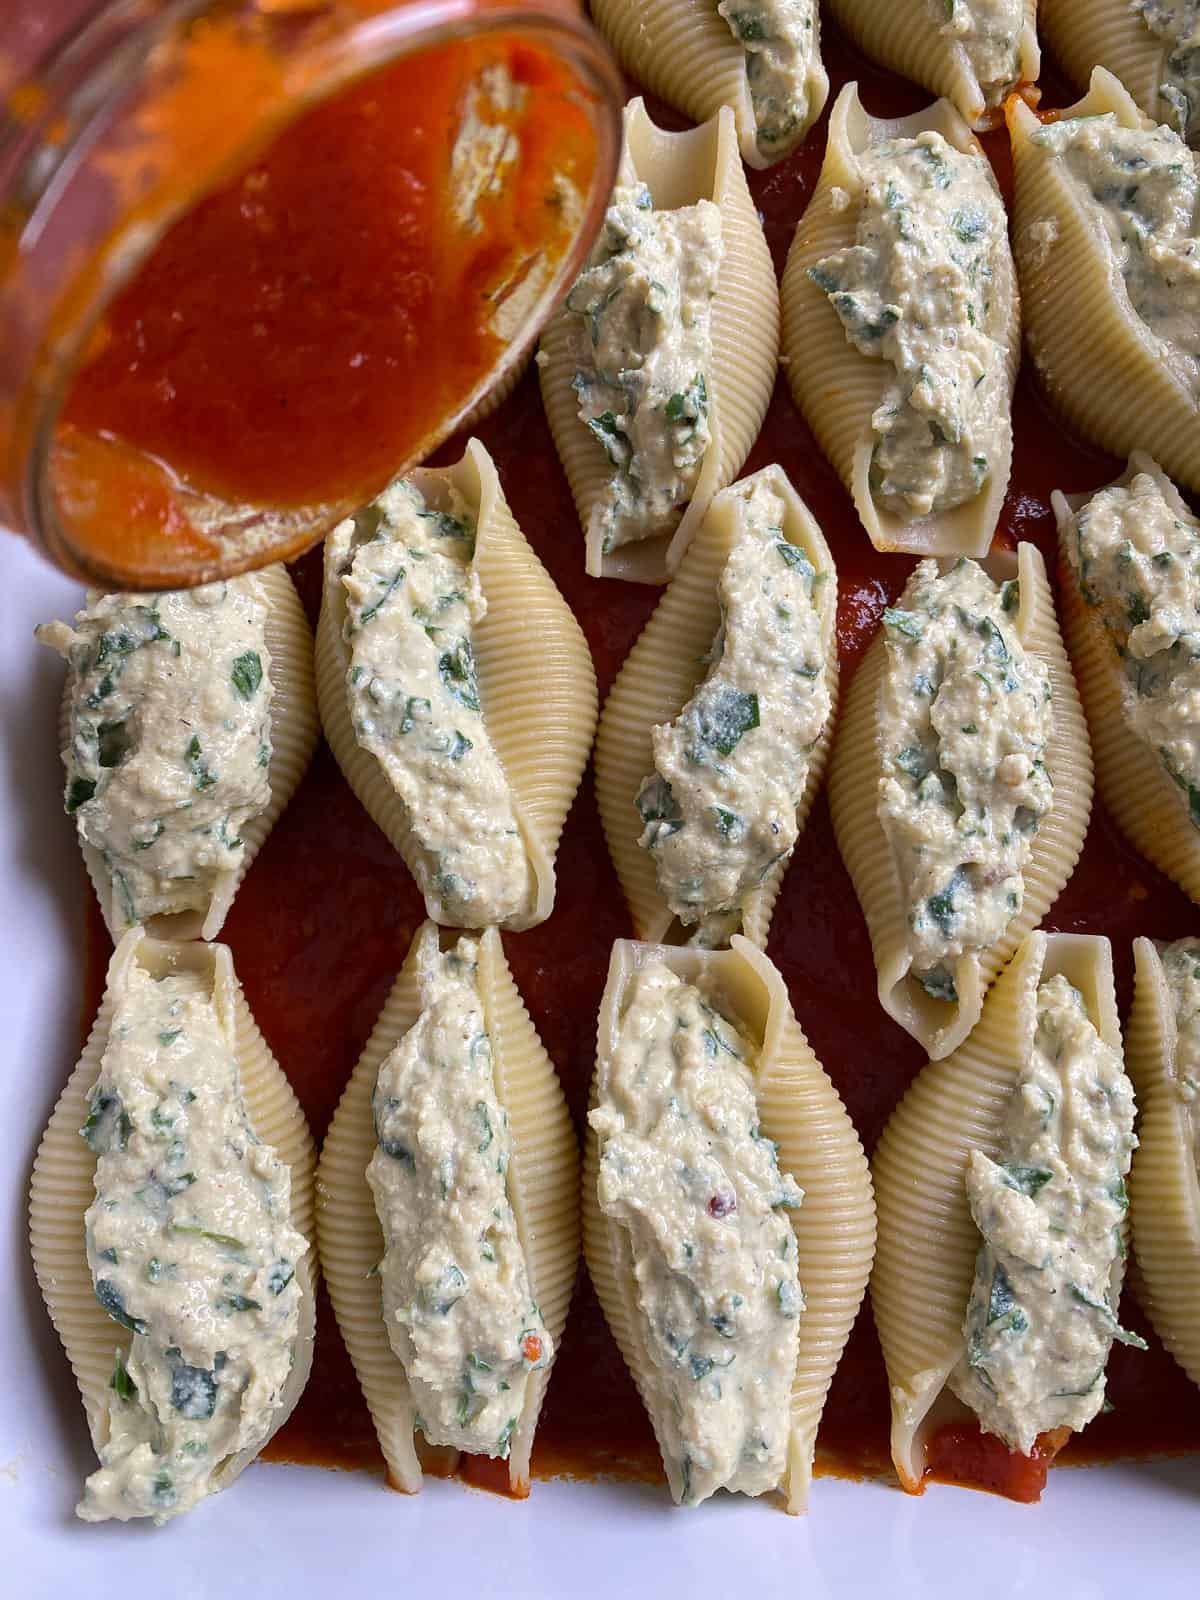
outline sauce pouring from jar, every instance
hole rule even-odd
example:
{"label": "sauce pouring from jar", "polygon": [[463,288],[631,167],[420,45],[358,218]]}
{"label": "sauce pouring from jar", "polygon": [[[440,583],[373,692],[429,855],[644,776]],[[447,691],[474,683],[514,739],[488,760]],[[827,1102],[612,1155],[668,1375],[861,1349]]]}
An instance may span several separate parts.
{"label": "sauce pouring from jar", "polygon": [[[44,415],[32,512],[49,553],[62,564],[100,583],[152,589],[205,580],[299,552],[429,450],[469,413],[495,375],[517,361],[568,280],[603,205],[617,149],[596,80],[590,84],[553,34],[587,38],[562,5],[538,15],[548,34],[530,28],[530,11],[465,0],[439,7],[470,18],[471,32],[456,36],[452,17],[412,52],[355,75],[295,115],[297,85],[322,73],[310,48],[286,88],[264,63],[265,39],[277,57],[279,16],[301,0],[257,0],[252,4],[206,6],[182,42],[189,67],[140,109],[142,136],[161,134],[172,118],[193,121],[185,141],[203,162],[206,123],[218,148],[223,107],[211,95],[248,96],[260,124],[273,95],[293,106],[248,163],[227,158],[223,174],[161,228],[162,184],[124,210],[118,231],[65,282],[32,371]],[[110,143],[106,176],[136,189],[145,138]],[[132,271],[120,271],[121,252],[139,225],[157,236]],[[302,0],[303,23],[311,39],[316,13],[345,12],[347,1]],[[351,13],[403,13],[406,8],[353,0]],[[64,374],[62,352],[75,339],[75,357]]]}

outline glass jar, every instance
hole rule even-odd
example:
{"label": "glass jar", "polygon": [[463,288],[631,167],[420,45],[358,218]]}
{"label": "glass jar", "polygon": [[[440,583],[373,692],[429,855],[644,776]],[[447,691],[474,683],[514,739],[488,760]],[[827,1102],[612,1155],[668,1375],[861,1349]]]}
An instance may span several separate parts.
{"label": "glass jar", "polygon": [[57,565],[103,587],[162,588],[204,581],[298,553],[444,438],[517,363],[580,267],[601,220],[619,156],[621,84],[602,45],[568,0],[7,0],[0,23],[0,522],[26,535]]}

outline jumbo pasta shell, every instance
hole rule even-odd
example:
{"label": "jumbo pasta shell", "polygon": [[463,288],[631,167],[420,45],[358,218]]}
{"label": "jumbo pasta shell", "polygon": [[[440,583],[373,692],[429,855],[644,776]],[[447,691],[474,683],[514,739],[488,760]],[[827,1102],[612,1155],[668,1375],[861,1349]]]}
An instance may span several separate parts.
{"label": "jumbo pasta shell", "polygon": [[994,285],[999,325],[1005,329],[1008,399],[1001,422],[996,468],[983,492],[957,508],[908,519],[876,505],[868,480],[875,442],[870,422],[895,374],[890,362],[865,356],[848,342],[845,330],[826,293],[809,277],[809,268],[827,256],[855,246],[858,205],[835,205],[835,190],[859,201],[864,191],[859,156],[873,145],[934,130],[961,152],[980,156],[988,183],[995,187],[994,175],[976,139],[946,99],[909,117],[889,120],[873,118],[861,107],[856,83],[847,84],[833,106],[821,177],[794,235],[781,284],[784,365],[794,399],[853,500],[861,521],[875,549],[937,556],[949,554],[986,555],[1006,496],[1012,453],[1011,399],[1020,357],[1020,308],[1015,270],[1007,245],[1000,253]]}
{"label": "jumbo pasta shell", "polygon": [[[1100,610],[1084,603],[1066,548],[1070,517],[1090,496],[1065,496],[1056,491],[1052,498],[1060,533],[1059,582],[1064,632],[1090,729],[1099,796],[1135,848],[1176,883],[1194,900],[1200,902],[1200,834],[1189,815],[1185,796],[1169,775],[1155,752],[1129,729],[1125,711],[1127,684],[1113,641],[1105,627]],[[1151,475],[1170,507],[1181,516],[1191,515],[1175,487],[1151,458],[1135,451],[1126,471],[1112,486],[1125,486],[1140,473]]]}
{"label": "jumbo pasta shell", "polygon": [[820,56],[819,9],[813,5],[813,56],[807,76],[808,114],[790,142],[768,157],[761,154],[746,67],[746,54],[725,19],[705,0],[593,0],[592,17],[613,48],[625,69],[640,83],[698,123],[708,120],[724,105],[732,109],[742,158],[751,168],[766,168],[798,146],[824,107],[830,83]]}
{"label": "jumbo pasta shell", "polygon": [[[714,494],[734,480],[759,433],[773,389],[778,351],[778,295],[769,249],[741,167],[732,112],[726,105],[700,127],[675,134],[656,127],[639,97],[626,106],[621,183],[647,183],[657,209],[677,209],[707,198],[720,208],[724,251],[711,310],[712,354],[708,410],[711,438],[693,497],[673,535],[623,545],[605,555],[596,547],[587,551],[587,570],[593,575],[662,584],[678,564]],[[569,351],[569,320],[565,312],[550,323],[543,335],[538,362],[543,401],[554,440],[583,526],[610,476],[604,449],[579,420],[577,398],[571,385],[576,369]]]}
{"label": "jumbo pasta shell", "polygon": [[[151,916],[145,928],[151,937],[164,940],[215,939],[222,927],[233,900],[251,864],[303,778],[315,747],[319,728],[313,673],[313,637],[300,599],[284,564],[276,563],[254,574],[265,590],[269,610],[265,626],[266,643],[271,657],[270,676],[273,692],[270,710],[272,753],[269,768],[270,802],[264,811],[246,822],[242,829],[243,851],[238,870],[217,874],[207,911],[188,910]],[[111,875],[99,851],[80,839],[81,852],[110,934],[118,940],[126,928]],[[58,731],[60,750],[69,748],[69,681],[60,708]]]}
{"label": "jumbo pasta shell", "polygon": [[[96,1157],[79,1136],[110,1033],[116,993],[135,964],[157,975],[191,975],[211,996],[226,1039],[236,1055],[245,1105],[258,1138],[272,1146],[291,1172],[291,1225],[311,1241],[314,1236],[314,1146],[304,1115],[286,1078],[264,1040],[235,975],[230,950],[223,945],[156,941],[137,927],[124,935],[111,958],[104,997],[82,1054],[58,1100],[37,1151],[30,1184],[29,1221],[32,1256],[37,1282],[78,1384],[93,1441],[99,1446],[115,1348],[127,1355],[132,1339],[98,1305],[86,1253],[84,1215],[95,1198]],[[301,1287],[300,1320],[294,1364],[271,1428],[271,1437],[283,1426],[301,1396],[311,1368],[315,1322],[316,1252],[311,1247],[295,1268]],[[237,1453],[220,1471],[218,1488],[226,1488],[262,1449]]]}
{"label": "jumbo pasta shell", "polygon": [[[789,1512],[806,1511],[817,1431],[828,1390],[862,1299],[875,1248],[875,1204],[865,1153],[840,1098],[812,1051],[793,1013],[782,976],[765,955],[742,936],[734,936],[730,950],[718,952],[616,941],[599,1015],[597,1065],[590,1104],[600,1099],[625,1005],[625,989],[637,970],[660,961],[682,980],[697,986],[737,1018],[759,1046],[757,1096],[763,1134],[777,1143],[780,1169],[794,1177],[804,1190],[803,1206],[789,1214],[796,1239],[805,1309],[800,1317],[798,1361],[790,1401],[790,1437],[783,1492]],[[628,1233],[602,1213],[598,1200],[599,1140],[589,1127],[585,1147],[583,1186],[583,1241],[588,1268],[609,1327],[646,1404],[648,1357],[635,1295]],[[662,1445],[659,1419],[650,1410],[650,1420]]]}
{"label": "jumbo pasta shell", "polygon": [[[526,908],[505,926],[525,929],[546,920],[554,906],[555,857],[562,828],[586,764],[596,720],[597,690],[590,652],[578,622],[509,511],[492,458],[479,440],[471,440],[461,460],[451,467],[416,469],[408,478],[431,500],[452,485],[476,512],[477,526],[474,562],[489,609],[472,634],[480,697],[490,737],[513,794],[514,806],[531,869],[533,892]],[[355,736],[345,693],[351,655],[344,639],[345,594],[331,545],[327,543],[316,653],[317,696],[325,734],[343,774],[368,813],[407,862],[411,854],[408,816],[381,767]]]}
{"label": "jumbo pasta shell", "polygon": [[[635,803],[641,782],[654,768],[652,731],[677,716],[707,673],[706,657],[721,622],[717,586],[736,534],[735,495],[748,490],[758,476],[767,476],[787,507],[783,536],[802,550],[825,581],[815,592],[833,706],[809,762],[808,777],[796,816],[802,830],[825,770],[836,709],[837,684],[836,633],[837,584],[834,561],[820,528],[780,467],[771,466],[716,496],[671,581],[616,678],[600,717],[595,750],[596,791],[605,835],[632,916],[636,938],[654,943],[687,939],[658,889],[654,859],[637,844],[643,825]],[[759,948],[765,947],[772,914],[787,863],[781,861],[746,902],[742,932]]]}
{"label": "jumbo pasta shell", "polygon": [[[384,1240],[365,1172],[376,1147],[372,1102],[380,1064],[421,1014],[416,958],[421,941],[437,930],[427,922],[418,932],[339,1103],[322,1148],[317,1185],[317,1233],[326,1281],[337,1319],[374,1422],[392,1486],[411,1494],[422,1487],[422,1464],[453,1465],[456,1452],[432,1448],[414,1437],[415,1408],[403,1366],[391,1348],[383,1317],[378,1266],[384,1255]],[[479,942],[479,988],[492,1054],[498,1100],[508,1113],[511,1142],[508,1189],[533,1293],[557,1352],[565,1325],[579,1257],[578,1146],[556,1071],[531,1021],[509,969],[497,930],[485,930]],[[525,1405],[511,1439],[509,1485],[519,1495],[528,1494],[530,1458],[536,1425],[554,1362],[529,1376]]]}
{"label": "jumbo pasta shell", "polygon": [[1148,938],[1134,940],[1135,986],[1133,1007],[1128,1020],[1127,1067],[1135,1088],[1139,1108],[1138,1141],[1128,1182],[1134,1245],[1139,1273],[1134,1287],[1163,1343],[1193,1381],[1200,1385],[1200,1183],[1189,1124],[1175,1072],[1177,1030],[1174,1010],[1158,951]]}
{"label": "jumbo pasta shell", "polygon": [[[879,1214],[879,1240],[871,1282],[871,1302],[885,1360],[892,1403],[891,1452],[903,1488],[921,1493],[928,1440],[943,1417],[970,1413],[942,1391],[965,1350],[963,1324],[980,1238],[969,1208],[965,1177],[970,1151],[977,1148],[994,1160],[1000,1154],[1006,1106],[1034,1041],[1038,985],[1061,972],[1081,992],[1091,1021],[1106,1044],[1121,1049],[1109,942],[1099,936],[1031,933],[988,996],[978,1027],[952,1056],[925,1066],[888,1121],[871,1162]],[[1124,1263],[1119,1256],[1114,1263],[1109,1300],[1117,1305]]]}
{"label": "jumbo pasta shell", "polygon": [[1161,111],[1159,87],[1166,77],[1167,42],[1150,31],[1129,0],[1041,0],[1038,20],[1045,39],[1072,82],[1081,90],[1088,84],[1093,68],[1099,65],[1119,79],[1144,114],[1157,121]]}
{"label": "jumbo pasta shell", "polygon": [[[1135,314],[1100,215],[1059,170],[1055,156],[1032,141],[1041,124],[1024,103],[1012,101],[1007,110],[1014,168],[1014,237],[1029,348],[1051,400],[1071,425],[1111,454],[1124,457],[1136,450],[1150,451],[1171,477],[1192,490],[1200,490],[1200,452],[1195,448],[1199,413],[1191,386],[1163,356],[1169,347]],[[1134,129],[1150,126],[1121,84],[1107,71],[1095,69],[1087,96],[1061,113],[1064,119],[1114,114],[1121,126]]]}
{"label": "jumbo pasta shell", "polygon": [[482,397],[463,419],[456,431],[462,433],[469,433],[494,414],[514,391],[526,372],[532,360],[536,343],[536,339],[530,341],[526,347],[508,366],[500,378]]}
{"label": "jumbo pasta shell", "polygon": [[[996,106],[990,107],[962,44],[953,43],[941,32],[939,10],[930,0],[890,0],[884,5],[875,0],[827,0],[830,13],[871,60],[927,88],[930,92],[951,101],[962,117],[975,128],[988,127],[996,117]],[[1018,43],[1019,84],[1034,85],[1040,73],[1040,52],[1037,35],[1037,0],[1024,0],[1024,23]]]}
{"label": "jumbo pasta shell", "polygon": [[1038,925],[1071,876],[1087,831],[1092,797],[1092,768],[1087,729],[1067,654],[1062,643],[1042,556],[1032,544],[1020,543],[1016,553],[1000,552],[982,564],[996,582],[1017,575],[1021,591],[1015,631],[1026,650],[1046,664],[1052,688],[1053,723],[1045,760],[1055,790],[1052,808],[1036,835],[1024,870],[1025,900],[999,942],[981,955],[964,954],[955,966],[956,1002],[936,1000],[911,976],[906,943],[907,909],[893,854],[876,810],[883,755],[880,699],[886,671],[886,644],[881,630],[869,648],[851,684],[830,767],[829,796],[836,837],[868,924],[877,971],[880,1003],[937,1061],[958,1047],[978,1021],[988,987],[1026,934]]}

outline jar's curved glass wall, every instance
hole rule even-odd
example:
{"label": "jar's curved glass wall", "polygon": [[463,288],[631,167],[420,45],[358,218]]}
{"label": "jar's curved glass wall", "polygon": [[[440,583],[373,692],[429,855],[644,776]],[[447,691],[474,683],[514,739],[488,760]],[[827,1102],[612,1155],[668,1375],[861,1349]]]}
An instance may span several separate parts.
{"label": "jar's curved glass wall", "polygon": [[521,354],[579,269],[602,216],[620,150],[620,82],[602,45],[568,0],[107,0],[9,0],[0,27],[0,521],[30,538],[57,564],[103,586],[155,588],[201,581],[299,552],[444,437]]}

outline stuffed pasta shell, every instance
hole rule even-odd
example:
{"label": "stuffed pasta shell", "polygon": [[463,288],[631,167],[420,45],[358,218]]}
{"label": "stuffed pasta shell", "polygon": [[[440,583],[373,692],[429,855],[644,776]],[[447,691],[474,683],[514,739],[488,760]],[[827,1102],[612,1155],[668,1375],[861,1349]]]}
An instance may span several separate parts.
{"label": "stuffed pasta shell", "polygon": [[717,494],[679,567],[613,685],[600,721],[595,757],[597,794],[606,836],[639,939],[718,946],[740,931],[762,948],[784,871],[818,788],[827,758],[837,686],[836,570],[823,534],[780,467],[772,465]]}
{"label": "stuffed pasta shell", "polygon": [[555,1071],[521,1001],[494,927],[477,939],[446,933],[427,922],[419,931],[339,1104],[323,1147],[318,1177],[318,1236],[334,1311],[372,1415],[393,1487],[412,1493],[422,1488],[422,1463],[452,1464],[460,1451],[507,1459],[512,1490],[527,1494],[533,1435],[567,1314],[579,1255],[578,1153],[575,1135]]}
{"label": "stuffed pasta shell", "polygon": [[1034,545],[1024,543],[985,562],[920,562],[860,665],[849,692],[830,771],[830,804],[837,840],[867,920],[876,963],[880,1004],[938,1060],[956,1048],[976,1025],[988,986],[1025,934],[1037,925],[1068,880],[1080,853],[1090,814],[1092,771],[1085,721],[1057,624],[1044,565]]}
{"label": "stuffed pasta shell", "polygon": [[464,418],[455,431],[468,434],[495,413],[513,393],[524,376],[534,356],[536,344],[536,338],[519,354],[510,360],[502,376],[485,393]]}
{"label": "stuffed pasta shell", "polygon": [[1093,66],[1100,65],[1121,81],[1144,114],[1167,125],[1194,147],[1200,135],[1200,7],[1195,0],[1040,0],[1039,21],[1050,48],[1078,86],[1087,85]]}
{"label": "stuffed pasta shell", "polygon": [[191,589],[153,593],[90,593],[72,625],[57,621],[39,626],[36,636],[65,658],[68,669],[59,722],[60,747],[66,773],[64,808],[75,819],[82,855],[113,938],[139,924],[157,937],[213,939],[219,931],[246,871],[297,787],[311,758],[319,727],[313,682],[312,637],[299,597],[282,563],[261,571]]}
{"label": "stuffed pasta shell", "polygon": [[639,97],[626,106],[624,151],[612,202],[588,264],[544,334],[538,359],[546,415],[585,531],[586,565],[589,574],[660,583],[674,570],[714,494],[736,477],[760,429],[773,388],[778,347],[778,297],[771,255],[741,167],[732,112],[726,105],[700,127],[680,133],[665,132],[652,122]]}
{"label": "stuffed pasta shell", "polygon": [[1200,730],[1194,699],[1200,675],[1195,658],[1200,647],[1200,525],[1172,483],[1150,457],[1134,453],[1122,478],[1091,496],[1053,496],[1060,538],[1060,584],[1065,632],[1092,735],[1097,781],[1103,802],[1136,848],[1200,902]]}
{"label": "stuffed pasta shell", "polygon": [[870,1292],[892,1394],[892,1457],[904,1489],[919,1493],[938,1426],[969,1412],[1011,1451],[1047,1458],[1103,1406],[1107,1357],[1113,1340],[1145,1346],[1117,1322],[1127,1236],[1124,1180],[1133,1147],[1133,1089],[1124,1073],[1108,940],[1093,936],[1032,933],[989,994],[979,1026],[953,1056],[924,1068],[883,1130],[872,1164],[879,1209],[879,1242]]}
{"label": "stuffed pasta shell", "polygon": [[874,1250],[875,1208],[863,1149],[836,1091],[813,1054],[792,1012],[781,974],[748,940],[734,935],[731,950],[716,952],[617,941],[601,1006],[583,1185],[584,1249],[605,1317],[649,1412],[675,1502],[692,1506],[721,1488],[755,1495],[778,1489],[791,1513],[806,1510],[816,1436],[826,1395],[862,1298]]}
{"label": "stuffed pasta shell", "polygon": [[647,88],[701,123],[725,105],[732,107],[742,159],[751,167],[764,168],[795,150],[824,107],[830,85],[820,54],[820,15],[817,0],[695,0],[594,0],[591,15],[629,73]]}
{"label": "stuffed pasta shell", "polygon": [[792,242],[782,284],[783,344],[787,374],[795,400],[845,485],[874,547],[930,555],[987,553],[1006,492],[1012,456],[1011,402],[1020,352],[1019,305],[1004,208],[990,164],[964,122],[946,100],[899,121],[872,118],[862,108],[855,83],[846,85],[833,108],[821,177]]}
{"label": "stuffed pasta shell", "polygon": [[888,0],[827,0],[831,14],[870,59],[948,99],[972,127],[986,127],[1012,91],[1036,83],[1041,68],[1037,31],[1037,0]]}
{"label": "stuffed pasta shell", "polygon": [[1127,1062],[1140,1107],[1139,1142],[1129,1182],[1131,1216],[1139,1275],[1137,1292],[1160,1338],[1191,1379],[1200,1385],[1200,941],[1191,938],[1160,945],[1143,938],[1134,941],[1135,997],[1128,1025]]}
{"label": "stuffed pasta shell", "polygon": [[86,1520],[149,1518],[161,1524],[229,1485],[287,1419],[304,1388],[311,1363],[314,1325],[313,1144],[300,1107],[253,1020],[224,945],[158,942],[136,928],[123,936],[112,958],[100,1013],[40,1143],[30,1185],[30,1236],[38,1283],[79,1385],[99,1466],[88,1478],[77,1513]]}
{"label": "stuffed pasta shell", "polygon": [[1194,447],[1200,416],[1200,291],[1194,264],[1200,244],[1200,174],[1196,157],[1175,133],[1144,118],[1120,82],[1097,67],[1088,94],[1046,126],[1020,101],[1010,105],[1009,118],[1015,177],[1014,235],[1030,351],[1051,398],[1072,425],[1110,453],[1125,457],[1136,449],[1149,450],[1172,477],[1188,488],[1200,489],[1200,455]]}
{"label": "stuffed pasta shell", "polygon": [[325,734],[352,790],[409,866],[434,921],[454,926],[528,928],[549,916],[555,893],[554,859],[563,824],[587,760],[596,718],[596,688],[590,653],[574,616],[512,517],[488,451],[474,439],[454,467],[416,470],[333,530],[325,544],[324,589],[317,638],[317,691]]}

